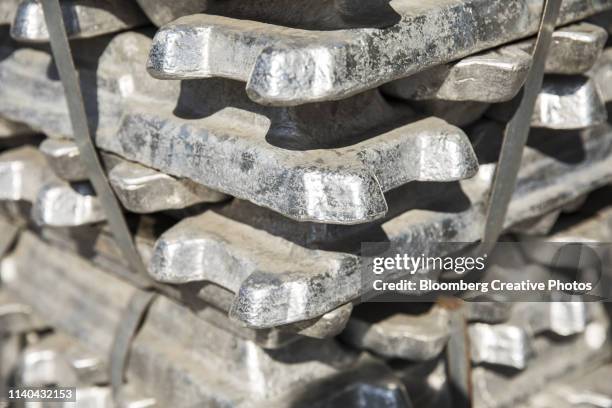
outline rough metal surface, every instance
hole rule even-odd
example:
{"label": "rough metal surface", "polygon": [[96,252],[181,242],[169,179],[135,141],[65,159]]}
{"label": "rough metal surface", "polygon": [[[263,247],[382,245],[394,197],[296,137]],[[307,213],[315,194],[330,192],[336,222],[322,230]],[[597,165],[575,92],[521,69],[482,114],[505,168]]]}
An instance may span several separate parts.
{"label": "rough metal surface", "polygon": [[389,358],[398,358],[416,361],[428,360],[438,356],[446,344],[449,334],[449,327],[447,311],[436,305],[423,314],[391,313],[384,317],[368,318],[367,307],[372,305],[364,305],[362,316],[356,314],[350,319],[344,332],[342,338],[345,342],[361,349],[367,349],[379,355]]}
{"label": "rough metal surface", "polygon": [[527,362],[532,352],[531,347],[530,339],[527,333],[521,327],[505,324],[491,325],[480,323],[469,325],[470,347],[471,360],[475,363],[499,364],[519,369],[523,369],[527,366]]}
{"label": "rough metal surface", "polygon": [[588,304],[580,302],[541,302],[531,303],[527,302],[514,304],[512,308],[512,315],[507,322],[499,324],[489,324],[477,323],[469,325],[471,356],[474,363],[484,363],[509,367],[520,370],[527,368],[529,359],[533,357],[533,344],[536,335],[548,332],[563,337],[571,336],[585,332],[588,322]]}
{"label": "rough metal surface", "polygon": [[[147,395],[153,397],[163,406],[171,402],[176,407],[191,407],[194,400],[206,403],[223,403],[229,406],[251,406],[255,403],[269,401],[284,407],[299,405],[304,398],[317,404],[303,406],[335,406],[329,401],[351,392],[364,395],[369,402],[382,398],[395,407],[411,406],[400,383],[387,371],[388,381],[378,385],[373,379],[384,374],[379,368],[376,375],[362,383],[357,379],[373,366],[362,356],[344,349],[333,340],[304,340],[273,351],[265,351],[250,341],[244,340],[197,317],[196,313],[161,296],[152,305],[147,318],[133,343],[128,369],[128,378],[147,378],[142,391]],[[134,289],[129,285],[95,268],[83,259],[45,244],[29,233],[24,233],[8,263],[3,264],[2,275],[7,287],[17,296],[24,299],[50,322],[86,346],[107,355],[116,326]],[[308,385],[318,384],[325,385],[327,381],[330,388],[340,390],[335,394],[308,391]],[[60,295],[47,291],[49,283],[59,281],[66,283],[66,289]],[[80,308],[66,308],[65,305],[82,298],[83,293],[90,293],[89,301]],[[84,319],[80,316],[99,316],[95,319]],[[221,365],[225,368],[221,373],[217,367]],[[350,386],[340,386],[348,380]]]}
{"label": "rough metal surface", "polygon": [[575,372],[606,361],[610,356],[610,346],[607,333],[609,325],[608,319],[600,304],[596,304],[595,312],[593,321],[588,324],[583,334],[577,336],[570,341],[556,341],[546,337],[539,337],[533,342],[534,358],[529,364],[527,370],[510,373],[495,370],[485,367],[475,367],[473,371],[474,407],[513,407],[526,400],[532,395],[542,390],[546,384]]}
{"label": "rough metal surface", "polygon": [[[149,73],[159,78],[174,79],[198,78],[218,76],[247,82],[247,92],[254,101],[265,104],[296,105],[303,103],[344,98],[393,80],[408,76],[441,63],[449,62],[485,49],[536,33],[542,4],[539,0],[509,1],[457,0],[419,4],[409,0],[398,0],[391,5],[401,18],[397,24],[385,29],[361,29],[322,31],[308,31],[215,16],[197,15],[181,18],[161,28],[155,37],[148,64]],[[596,4],[582,0],[564,1],[558,24],[568,23],[611,7],[612,3],[601,1]]]}
{"label": "rough metal surface", "polygon": [[[188,287],[166,286],[160,289],[170,297],[186,304],[194,310],[200,310],[198,316],[227,331],[238,337],[256,342],[260,346],[270,350],[282,347],[300,338],[296,333],[302,336],[317,338],[326,338],[334,336],[344,329],[349,318],[352,307],[350,303],[339,307],[316,318],[277,328],[252,330],[240,327],[226,319],[234,294],[215,284],[199,285]],[[44,228],[38,231],[45,240],[56,247],[85,256],[94,264],[106,272],[122,278],[129,278],[131,271],[125,261],[121,258],[120,251],[107,228],[102,224],[64,228]],[[150,219],[140,219],[138,232],[136,233],[135,240],[142,257],[146,262],[150,259],[157,231],[166,228],[163,222],[154,222]],[[8,227],[17,220],[0,219]],[[27,219],[30,217],[29,209],[20,216]],[[20,218],[17,222],[23,222]]]}
{"label": "rough metal surface", "polygon": [[602,54],[598,61],[588,74],[594,80],[597,85],[603,100],[607,103],[612,102],[612,48],[606,48]]}
{"label": "rough metal surface", "polygon": [[[70,38],[87,38],[129,29],[146,24],[147,20],[134,1],[106,0],[99,1],[91,0],[64,0],[60,2],[62,9],[67,33]],[[35,0],[22,0],[16,10],[10,33],[13,38],[19,41],[32,42],[49,42],[49,36],[46,26],[41,3]]]}
{"label": "rough metal surface", "polygon": [[[238,139],[222,133],[215,134],[185,122],[178,127],[169,123],[157,123],[159,127],[151,132],[140,132],[140,139],[131,137],[134,132],[139,132],[147,118],[140,116],[124,123],[111,148],[116,153],[167,172],[188,178],[237,197],[245,198],[297,220],[344,224],[361,223],[383,217],[387,212],[387,204],[383,193],[412,181],[451,181],[472,177],[478,168],[470,142],[461,130],[435,118],[424,119],[350,146],[334,149],[298,151],[282,150],[260,139],[250,138]],[[183,137],[169,141],[168,135],[179,131]],[[145,146],[156,146],[155,151]],[[105,146],[111,142],[99,141]]]}
{"label": "rough metal surface", "polygon": [[[185,219],[164,233],[157,242],[149,267],[150,275],[161,282],[183,283],[197,281],[212,281],[237,293],[231,316],[254,327],[268,327],[312,318],[360,296],[359,262],[353,252],[334,252],[309,249],[293,242],[300,228],[265,222],[254,228],[208,210],[201,215]],[[478,177],[457,184],[454,195],[447,187],[415,185],[413,190],[398,191],[398,208],[381,225],[365,227],[328,227],[320,231],[319,246],[323,246],[326,239],[360,240],[363,236],[389,241],[406,254],[420,254],[430,243],[450,241],[465,242],[476,241],[480,236],[483,219],[484,198],[494,170],[494,164],[487,164],[485,144],[497,144],[496,139],[501,137],[501,128],[491,123],[476,130],[484,134],[477,148],[483,160]],[[553,138],[547,134],[535,136],[531,142],[537,149],[527,148],[523,161],[525,165],[519,177],[518,191],[511,204],[506,225],[511,225],[557,208],[590,190],[609,182],[612,178],[610,167],[612,135],[604,128]],[[576,143],[582,147],[584,155],[578,162],[571,158],[576,154]],[[448,201],[441,203],[436,192],[446,191]],[[317,231],[305,224],[305,231]],[[553,157],[545,155],[542,151],[552,152]],[[566,193],[570,184],[572,193]]]}
{"label": "rough metal surface", "polygon": [[91,185],[87,182],[79,182],[70,184],[65,182],[56,181],[43,186],[39,192],[33,206],[32,213],[32,217],[37,224],[41,226],[60,227],[71,227],[97,223],[105,220],[106,216],[102,207],[96,197]]}
{"label": "rough metal surface", "polygon": [[0,200],[15,201],[26,201],[32,203],[35,201],[39,191],[44,184],[56,180],[55,176],[48,166],[43,155],[34,146],[25,146],[19,148],[13,149],[0,153]]}
{"label": "rough metal surface", "polygon": [[[515,97],[522,87],[531,63],[531,52],[535,41],[529,41],[503,46],[495,50],[467,57],[455,63],[441,65],[424,71],[404,79],[394,81],[383,86],[383,92],[392,96],[410,100],[440,99],[450,101],[473,101],[491,103],[497,103],[507,101]],[[608,35],[604,29],[591,24],[583,23],[562,28],[554,32],[553,41],[547,59],[546,72],[556,74],[581,74],[590,69],[600,56]]]}
{"label": "rough metal surface", "polygon": [[[136,81],[136,72],[128,76],[117,68],[132,47],[147,44],[148,38],[128,32],[115,38],[101,57],[100,70],[108,76],[97,91],[99,103],[97,145],[103,149],[178,177],[188,178],[206,186],[275,210],[298,220],[348,224],[364,222],[384,216],[388,206],[382,193],[411,181],[451,181],[473,176],[477,166],[471,145],[462,130],[434,118],[415,120],[411,110],[392,107],[374,91],[343,101],[292,108],[255,108],[235,83],[216,80],[183,84],[179,105],[194,97],[195,92],[217,92],[229,100],[219,106],[204,106],[201,114],[192,113],[198,120],[188,119],[171,106],[177,96],[178,84],[166,86],[164,81]],[[46,77],[24,75],[24,70],[19,63],[21,56],[40,62],[29,67],[39,69],[50,57],[43,52],[20,48],[0,64],[0,75],[12,78],[15,88],[4,90],[0,111],[43,127],[51,134],[69,135],[64,113],[56,100],[63,98],[61,89]],[[156,106],[137,92],[135,87],[154,88],[156,83],[163,84],[157,90],[164,105]],[[392,130],[380,130],[382,121],[395,121],[401,118],[402,122]],[[108,88],[112,80],[121,89],[127,89],[123,96]],[[40,108],[33,112],[27,106],[30,97]],[[364,112],[355,119],[355,109]]]}
{"label": "rough metal surface", "polygon": [[50,166],[57,176],[62,179],[69,182],[76,181],[82,181],[88,179],[87,172],[81,161],[78,148],[72,140],[47,138],[40,144],[39,149],[45,156]]}
{"label": "rough metal surface", "polygon": [[[604,102],[594,81],[582,76],[549,76],[545,78],[542,90],[537,98],[531,122],[532,127],[562,130],[582,129],[602,124],[607,120],[607,113]],[[504,121],[510,118],[517,105],[518,100],[495,106],[486,113],[490,117]]]}
{"label": "rough metal surface", "polygon": [[[227,199],[226,195],[207,188],[187,179],[179,179],[135,163],[130,162],[113,155],[103,154],[102,158],[108,171],[109,181],[122,204],[127,210],[138,213],[150,213],[164,210],[179,209],[206,202],[218,202]],[[66,139],[47,138],[41,144],[39,148],[45,155],[49,164],[58,177],[67,181],[80,181],[87,180],[87,172],[82,164],[78,148],[72,140]]]}
{"label": "rough metal surface", "polygon": [[218,202],[227,199],[227,195],[207,188],[188,179],[178,179],[142,165],[122,160],[120,164],[113,167],[109,174],[109,180],[118,198],[127,210],[138,213],[148,213],[173,209],[179,209],[206,202]]}

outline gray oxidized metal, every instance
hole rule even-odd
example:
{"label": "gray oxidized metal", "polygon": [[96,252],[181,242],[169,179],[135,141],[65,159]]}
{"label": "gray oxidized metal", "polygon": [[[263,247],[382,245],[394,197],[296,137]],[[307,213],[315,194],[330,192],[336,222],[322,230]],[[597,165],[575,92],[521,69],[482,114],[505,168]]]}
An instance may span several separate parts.
{"label": "gray oxidized metal", "polygon": [[[547,76],[544,81],[542,89],[537,98],[531,121],[532,127],[565,130],[589,128],[604,123],[608,117],[604,102],[594,81],[584,76]],[[486,114],[490,117],[504,121],[512,115],[518,101],[516,99],[510,102],[494,106]]]}
{"label": "gray oxidized metal", "polygon": [[446,310],[438,306],[434,306],[427,312],[420,314],[399,313],[391,314],[384,318],[373,320],[367,319],[367,304],[360,307],[365,310],[366,318],[355,315],[349,321],[346,328],[341,337],[345,342],[361,349],[366,349],[388,358],[397,358],[415,361],[422,361],[432,359],[438,356],[446,344],[449,334],[449,324]]}
{"label": "gray oxidized metal", "polygon": [[[494,103],[507,101],[516,96],[525,81],[531,62],[531,52],[535,41],[531,40],[525,42],[502,46],[494,50],[470,56],[455,63],[437,66],[406,78],[391,82],[383,86],[383,92],[392,96],[410,100],[440,99],[450,101],[472,101]],[[593,66],[599,57],[608,36],[606,30],[591,24],[581,23],[556,30],[553,34],[553,41],[547,58],[546,72],[560,74],[582,74]]]}
{"label": "gray oxidized metal", "polygon": [[41,226],[62,227],[71,227],[97,223],[105,220],[106,216],[102,207],[88,182],[69,183],[57,181],[44,185],[41,189],[38,194],[32,210],[32,217],[37,224]]}
{"label": "gray oxidized metal", "polygon": [[[157,242],[148,271],[155,280],[172,283],[203,281],[214,282],[237,294],[230,315],[252,327],[269,327],[312,318],[359,297],[361,293],[360,263],[356,253],[309,249],[303,246],[335,247],[334,240],[343,242],[360,241],[365,237],[391,241],[398,251],[419,255],[435,242],[473,242],[480,238],[485,197],[494,171],[494,164],[482,164],[478,176],[453,187],[444,185],[413,185],[397,195],[397,206],[384,222],[370,226],[328,226],[320,232],[317,243],[300,241],[300,229],[311,230],[312,226],[287,225],[284,233],[282,225],[265,223],[252,227],[242,222],[257,222],[244,215],[240,223],[212,211],[183,220],[164,233]],[[551,138],[548,134],[533,137],[533,143],[541,144],[538,149],[527,147],[523,161],[525,165],[519,176],[518,192],[510,205],[506,226],[546,213],[612,180],[611,160],[612,135],[604,127],[569,136]],[[495,146],[503,131],[501,126],[490,123],[474,133],[485,132],[476,148],[483,152],[483,159],[489,154],[482,144]],[[577,152],[574,143],[579,143],[585,155],[579,162],[569,163],[566,158]],[[559,160],[542,153],[540,149],[558,154],[566,160]],[[446,192],[446,199],[441,203],[439,193]],[[572,185],[571,194],[567,194],[567,187]]]}
{"label": "gray oxidized metal", "polygon": [[[60,4],[62,8],[67,35],[71,38],[87,38],[129,29],[146,24],[147,20],[135,2],[128,0],[105,0],[101,1],[89,0],[62,0]],[[47,30],[41,3],[35,0],[22,0],[17,8],[10,33],[13,38],[19,41],[32,42],[49,42],[49,35]]]}
{"label": "gray oxidized metal", "polygon": [[[317,101],[342,99],[393,80],[405,77],[436,65],[452,61],[480,51],[534,34],[537,30],[543,2],[536,0],[457,0],[419,4],[409,0],[398,0],[391,5],[401,18],[397,24],[384,29],[357,29],[322,31],[308,31],[202,14],[181,18],[161,28],[155,37],[148,64],[149,73],[159,78],[178,79],[213,77],[224,77],[247,82],[247,93],[251,99],[262,104],[293,105]],[[558,22],[561,26],[612,7],[612,2],[606,0],[595,3],[584,0],[564,1]]]}
{"label": "gray oxidized metal", "polygon": [[[471,145],[463,131],[436,118],[417,119],[410,108],[388,104],[375,90],[343,101],[308,105],[294,108],[265,108],[247,100],[239,84],[225,80],[185,81],[181,84],[147,78],[132,49],[145,49],[150,40],[139,34],[127,33],[115,37],[102,53],[97,74],[98,84],[90,79],[91,88],[83,88],[98,96],[97,116],[93,119],[98,125],[96,141],[99,148],[179,178],[186,178],[218,191],[248,200],[298,220],[345,224],[361,223],[384,216],[388,207],[383,193],[412,181],[453,181],[473,176],[478,167]],[[67,125],[65,109],[58,103],[63,97],[61,86],[47,77],[46,67],[50,60],[49,55],[36,49],[7,50],[10,56],[0,62],[0,76],[11,85],[0,88],[0,111],[42,128],[49,134],[69,136],[71,131]],[[201,94],[220,95],[219,100],[198,103]],[[27,58],[29,66],[23,67],[22,58]],[[184,108],[192,101],[197,108]],[[92,73],[83,70],[83,78]],[[159,96],[153,103],[151,95]]]}

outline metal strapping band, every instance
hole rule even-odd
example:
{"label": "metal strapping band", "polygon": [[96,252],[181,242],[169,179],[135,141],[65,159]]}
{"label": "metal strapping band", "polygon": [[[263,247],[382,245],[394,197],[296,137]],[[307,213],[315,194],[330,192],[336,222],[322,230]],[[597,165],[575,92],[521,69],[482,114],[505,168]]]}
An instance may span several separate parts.
{"label": "metal strapping band", "polygon": [[119,395],[124,382],[124,377],[132,341],[137,333],[144,319],[149,308],[156,296],[155,292],[139,290],[137,289],[130,301],[125,312],[122,316],[116,331],[110,353],[109,368],[112,393],[114,401],[118,401]]}
{"label": "metal strapping band", "polygon": [[55,63],[64,88],[75,141],[80,152],[81,158],[88,171],[88,175],[104,210],[112,233],[120,249],[132,268],[138,275],[138,285],[144,288],[152,286],[145,267],[137,250],[120,205],[108,181],[103,167],[101,163],[91,134],[83,100],[78,74],[75,67],[66,33],[59,0],[42,0],[42,5],[49,34]]}
{"label": "metal strapping band", "polygon": [[546,0],[544,7],[537,39],[533,54],[532,64],[523,89],[523,95],[519,106],[506,128],[489,201],[482,242],[479,250],[486,253],[493,248],[503,230],[509,204],[515,189],[523,152],[528,136],[536,99],[542,87],[545,65],[562,0]]}

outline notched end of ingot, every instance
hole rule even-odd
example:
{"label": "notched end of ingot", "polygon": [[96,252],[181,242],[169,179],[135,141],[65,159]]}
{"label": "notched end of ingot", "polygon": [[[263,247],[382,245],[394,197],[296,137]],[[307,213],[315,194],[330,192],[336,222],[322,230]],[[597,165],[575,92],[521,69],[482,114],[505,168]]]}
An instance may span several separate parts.
{"label": "notched end of ingot", "polygon": [[126,161],[122,161],[109,172],[109,180],[118,198],[127,210],[137,213],[151,213],[165,210],[185,208],[199,203],[223,201],[229,197],[225,194],[209,189],[192,181],[184,179],[179,179],[138,164]]}
{"label": "notched end of ingot", "polygon": [[335,67],[338,54],[343,50],[299,42],[294,47],[291,43],[266,47],[258,56],[252,70],[246,86],[246,91],[249,98],[255,102],[263,105],[284,106],[294,106],[306,103],[341,99],[351,96],[357,92],[350,89],[340,89],[344,82],[338,83],[335,79]]}
{"label": "notched end of ingot", "polygon": [[[594,127],[605,123],[607,119],[607,112],[605,104],[593,80],[583,76],[558,76],[552,75],[545,77],[542,88],[536,100],[531,122],[531,127],[561,130],[576,130]],[[487,116],[499,121],[509,121],[520,100],[516,99],[503,104],[495,105],[487,112]]]}
{"label": "notched end of ingot", "polygon": [[[240,277],[229,274],[218,279],[217,271],[223,269],[230,271],[238,269],[244,271],[245,267],[241,265],[241,261],[233,255],[231,250],[222,238],[202,228],[198,228],[200,219],[196,218],[187,219],[167,231],[156,241],[151,259],[148,266],[148,273],[155,281],[167,283],[179,284],[204,281],[213,282],[230,290],[235,290],[239,282],[235,281]],[[187,220],[192,221],[188,225]]]}
{"label": "notched end of ingot", "polygon": [[471,360],[478,365],[483,363],[497,365],[501,365],[521,370],[525,369],[531,356],[533,355],[533,349],[530,336],[523,328],[517,326],[505,324],[492,325],[479,323],[475,323],[470,325],[468,330],[470,339],[470,348]]}
{"label": "notched end of ingot", "polygon": [[524,83],[531,64],[531,59],[530,55],[520,50],[509,47],[503,47],[497,50],[465,58],[453,66],[447,79],[440,88],[437,93],[438,98],[446,100],[465,101],[470,100],[488,103],[497,103],[510,100],[517,95]]}
{"label": "notched end of ingot", "polygon": [[414,361],[424,361],[432,359],[439,355],[446,345],[449,335],[449,317],[447,311],[435,305],[429,312],[419,315],[413,315],[405,313],[398,313],[378,321],[369,322],[356,316],[350,320],[345,331],[342,336],[345,341],[359,348],[363,348],[388,358],[399,358]]}
{"label": "notched end of ingot", "polygon": [[546,73],[571,75],[584,73],[592,67],[600,56],[607,40],[608,34],[605,29],[595,25],[586,23],[581,23],[556,30],[553,35],[553,40],[546,63]]}
{"label": "notched end of ingot", "polygon": [[42,154],[34,146],[26,146],[9,150],[0,154],[0,200],[13,201],[25,201],[31,203],[35,201],[39,190],[43,185],[52,179],[54,175],[50,170]]}
{"label": "notched end of ingot", "polygon": [[108,380],[107,369],[103,361],[97,356],[82,347],[77,341],[70,337],[59,333],[53,333],[45,337],[38,343],[28,346],[22,354],[17,370],[20,381],[25,385],[34,386],[44,386],[48,384],[60,384],[66,386],[71,386],[75,384],[92,383],[101,383]]}
{"label": "notched end of ingot", "polygon": [[[73,0],[60,1],[67,37],[72,38],[87,38],[114,32],[138,26],[146,23],[146,18],[133,2],[115,2],[95,4],[92,2]],[[41,2],[34,0],[23,0],[18,7],[10,31],[11,37],[18,41],[27,42],[49,42],[49,36]]]}
{"label": "notched end of ingot", "polygon": [[585,77],[578,76],[572,77],[565,76],[560,78],[550,77],[545,79],[542,89],[536,101],[532,122],[532,127],[566,130],[587,128],[603,124],[607,119],[607,111],[604,103],[593,81]]}
{"label": "notched end of ingot", "polygon": [[[230,318],[250,328],[259,329],[270,328],[311,319],[324,314],[357,296],[358,288],[353,288],[355,295],[346,297],[331,299],[322,299],[322,293],[331,289],[325,286],[333,285],[327,276],[297,270],[291,273],[281,275],[267,272],[257,271],[249,275],[241,284],[229,312]],[[345,279],[338,278],[337,282],[347,281]],[[333,273],[343,273],[334,270]],[[340,271],[345,267],[339,266]]]}
{"label": "notched end of ingot", "polygon": [[[24,42],[44,42],[49,40],[49,34],[47,30],[41,3],[35,0],[25,0],[20,2],[17,8],[13,22],[10,29],[10,34],[13,39]],[[73,28],[67,20],[66,25],[67,34],[70,35]]]}
{"label": "notched end of ingot", "polygon": [[526,78],[531,62],[531,56],[515,47],[502,47],[496,50],[468,57],[454,64],[435,67],[409,77],[394,81],[383,86],[383,91],[390,95],[409,100],[419,100],[438,99],[446,101],[469,101],[487,103],[497,103],[510,100],[518,94]]}
{"label": "notched end of ingot", "polygon": [[190,24],[190,17],[182,18],[159,29],[153,39],[146,67],[149,74],[153,77],[159,79],[188,79],[205,78],[224,75],[214,71],[210,65],[210,61],[207,44],[212,41],[211,39],[214,35],[215,27],[202,26],[201,24]]}
{"label": "notched end of ingot", "polygon": [[[256,328],[268,328],[317,318],[349,302],[357,296],[359,283],[357,277],[358,260],[354,255],[307,249],[282,238],[207,210],[198,216],[186,218],[163,234],[156,243],[148,270],[151,277],[158,281],[176,284],[191,282],[211,282],[239,295],[233,302],[243,305],[236,309],[236,318],[247,325]],[[328,332],[341,324],[346,314],[331,316],[331,325],[318,333]],[[335,293],[324,297],[322,293]]]}
{"label": "notched end of ingot", "polygon": [[58,227],[73,227],[92,224],[104,221],[106,218],[103,210],[89,183],[77,183],[71,184],[59,182],[53,182],[44,186],[38,194],[32,210],[32,217],[37,224],[41,226]]}
{"label": "notched end of ingot", "polygon": [[425,130],[422,136],[418,138],[418,143],[415,147],[420,152],[417,181],[428,181],[449,182],[472,178],[477,174],[479,168],[478,159],[469,138],[462,130],[445,122],[443,126],[438,126],[430,132]]}
{"label": "notched end of ingot", "polygon": [[58,177],[66,181],[80,181],[88,179],[87,171],[81,161],[79,149],[73,141],[62,139],[47,138],[40,144],[39,149],[45,156],[49,165]]}

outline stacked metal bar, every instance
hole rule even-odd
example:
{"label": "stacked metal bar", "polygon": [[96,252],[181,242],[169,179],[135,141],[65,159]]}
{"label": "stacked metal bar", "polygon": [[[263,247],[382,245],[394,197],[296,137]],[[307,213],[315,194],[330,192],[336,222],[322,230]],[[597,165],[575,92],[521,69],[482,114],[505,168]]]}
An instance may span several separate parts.
{"label": "stacked metal bar", "polygon": [[[582,303],[507,306],[496,302],[465,304],[460,315],[446,303],[408,304],[362,303],[361,243],[388,242],[404,253],[417,256],[440,242],[478,242],[506,121],[511,117],[530,66],[542,0],[454,0],[441,2],[321,0],[313,4],[276,0],[247,4],[235,0],[127,1],[64,0],[61,5],[84,96],[90,126],[113,189],[124,208],[139,250],[159,293],[133,343],[120,403],[126,406],[365,407],[455,406],[457,398],[453,366],[464,357],[451,346],[457,317],[466,325],[473,406],[536,405],[560,397],[569,370],[585,372],[604,365],[609,357],[608,317],[599,305]],[[83,405],[114,407],[107,373],[113,337],[135,287],[132,273],[105,224],[106,215],[91,186],[72,133],[63,89],[48,44],[48,34],[40,2],[27,0],[0,2],[0,212],[3,231],[19,231],[1,266],[2,362],[3,377],[21,385],[76,385]],[[551,232],[562,212],[577,210],[590,192],[612,182],[612,134],[605,105],[611,100],[612,50],[605,48],[612,1],[564,0],[546,65],[546,79],[531,120],[532,130],[504,228],[526,242]],[[562,231],[567,236],[596,234],[602,242],[609,233],[595,218],[584,217],[578,225]],[[597,200],[612,206],[610,194],[600,193]],[[612,398],[612,388],[601,387],[597,392]]]}

